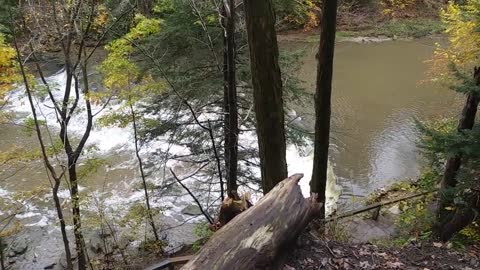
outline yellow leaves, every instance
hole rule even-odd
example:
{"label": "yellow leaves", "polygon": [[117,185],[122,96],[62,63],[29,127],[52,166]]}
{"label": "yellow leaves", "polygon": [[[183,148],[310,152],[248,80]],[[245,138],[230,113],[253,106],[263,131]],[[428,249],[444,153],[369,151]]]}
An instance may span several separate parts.
{"label": "yellow leaves", "polygon": [[104,84],[109,90],[114,91],[120,98],[130,102],[134,102],[138,100],[153,89],[158,88],[162,83],[155,82],[148,73],[142,74],[139,67],[130,59],[131,55],[134,51],[135,42],[160,31],[161,21],[157,19],[153,19],[147,18],[141,15],[136,15],[135,18],[136,25],[124,36],[108,44],[107,49],[109,53],[105,61],[101,64],[100,69],[104,77]]}
{"label": "yellow leaves", "polygon": [[153,8],[153,11],[158,14],[166,14],[171,13],[175,11],[175,6],[174,1],[170,0],[157,0]]}
{"label": "yellow leaves", "polygon": [[103,5],[99,5],[97,9],[96,15],[94,19],[93,18],[92,28],[98,31],[100,29],[101,29],[107,25],[109,18],[109,13],[107,8]]}
{"label": "yellow leaves", "polygon": [[0,32],[0,102],[4,97],[7,91],[11,89],[12,85],[16,82],[18,78],[17,74],[16,63],[15,59],[16,55],[14,49],[9,46],[6,42],[4,37]]}
{"label": "yellow leaves", "polygon": [[416,4],[416,0],[383,0],[379,2],[381,4],[383,8],[382,12],[384,15],[388,15],[392,17],[397,17],[397,16],[402,14],[407,8],[411,8],[412,7]]}
{"label": "yellow leaves", "polygon": [[16,234],[21,231],[22,226],[20,222],[17,220],[16,219],[13,223],[13,225],[8,227],[5,229],[0,230],[0,238],[3,238],[12,236]]}
{"label": "yellow leaves", "polygon": [[125,35],[125,38],[128,39],[134,40],[147,37],[147,36],[151,35],[160,31],[161,20],[157,19],[146,18],[145,16],[137,14],[135,17],[134,21],[136,22],[136,26],[130,30],[130,32]]}
{"label": "yellow leaves", "polygon": [[448,35],[449,43],[448,47],[437,44],[433,59],[430,61],[432,78],[439,79],[451,83],[455,80],[450,67],[453,63],[461,72],[471,72],[473,66],[478,65],[478,60],[480,56],[480,0],[469,0],[463,5],[459,5],[452,2],[444,9],[440,10],[440,16],[446,27],[445,33]]}
{"label": "yellow leaves", "polygon": [[445,57],[460,67],[471,68],[471,65],[475,65],[480,55],[480,27],[479,23],[480,9],[480,0],[468,0],[464,7],[451,2],[446,9],[443,9],[440,13],[442,20],[447,26],[446,32],[449,36],[450,46],[439,53],[437,56],[441,56]]}

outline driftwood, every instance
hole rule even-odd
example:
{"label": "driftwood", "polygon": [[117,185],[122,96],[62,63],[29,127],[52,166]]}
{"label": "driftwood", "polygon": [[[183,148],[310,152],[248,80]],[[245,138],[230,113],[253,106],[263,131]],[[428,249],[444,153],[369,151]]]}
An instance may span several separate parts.
{"label": "driftwood", "polygon": [[437,191],[426,191],[428,192],[424,192],[416,194],[406,196],[386,201],[371,204],[361,208],[346,212],[340,215],[325,219],[322,221],[325,223],[344,218],[349,217],[365,212],[375,209],[379,209],[381,207],[407,200],[423,196],[436,192]]}
{"label": "driftwood", "polygon": [[214,234],[197,255],[180,269],[189,270],[193,269],[206,270],[226,269],[225,270],[271,269],[282,248],[296,238],[312,219],[319,214],[321,205],[314,200],[303,198],[298,182],[304,175],[296,174],[282,181],[252,207],[234,218]]}

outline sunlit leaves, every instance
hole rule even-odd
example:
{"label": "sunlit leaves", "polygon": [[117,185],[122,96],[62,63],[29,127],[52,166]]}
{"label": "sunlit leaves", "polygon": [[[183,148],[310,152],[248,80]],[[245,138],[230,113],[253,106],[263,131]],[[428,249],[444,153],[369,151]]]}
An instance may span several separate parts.
{"label": "sunlit leaves", "polygon": [[107,8],[103,5],[99,5],[97,9],[96,15],[94,19],[93,18],[92,27],[93,29],[98,31],[106,26],[109,21],[109,12]]}
{"label": "sunlit leaves", "polygon": [[417,0],[383,0],[379,2],[383,8],[382,12],[384,13],[382,14],[388,15],[392,17],[396,17],[401,15],[405,10],[412,7],[416,4]]}
{"label": "sunlit leaves", "polygon": [[[446,8],[441,10],[440,14],[442,20],[447,27],[445,32],[448,36],[449,42],[449,46],[443,46],[438,43],[434,54],[434,58],[431,62],[432,66],[431,70],[432,78],[455,82],[459,79],[457,75],[461,73],[471,73],[474,66],[478,65],[478,61],[480,56],[480,0],[467,0],[465,4],[461,5],[451,2]],[[452,64],[456,67],[452,69]]]}
{"label": "sunlit leaves", "polygon": [[155,6],[154,4],[153,10],[154,12],[160,15],[167,14],[169,14],[175,11],[175,6],[173,0],[157,0]]}
{"label": "sunlit leaves", "polygon": [[441,17],[447,26],[446,33],[449,35],[450,45],[444,52],[444,56],[457,65],[470,67],[469,66],[478,60],[480,53],[480,0],[468,0],[464,7],[457,4],[450,3],[447,8],[441,11]]}
{"label": "sunlit leaves", "polygon": [[7,91],[11,89],[12,85],[18,80],[17,70],[16,68],[15,59],[16,55],[14,49],[12,48],[6,43],[5,38],[1,33],[0,35],[0,102],[4,97]]}
{"label": "sunlit leaves", "polygon": [[119,98],[128,102],[135,102],[144,97],[144,94],[156,92],[160,89],[163,89],[163,83],[154,82],[150,75],[142,72],[137,64],[131,59],[135,49],[135,45],[143,39],[151,35],[160,31],[161,21],[157,19],[150,19],[138,14],[135,19],[136,25],[124,36],[109,43],[106,47],[108,55],[104,62],[101,64],[100,69],[104,77],[104,83],[107,88],[118,96]]}
{"label": "sunlit leaves", "polygon": [[319,15],[318,5],[317,1],[309,0],[302,1],[286,0],[275,0],[274,3],[275,7],[275,11],[282,21],[282,22],[295,27],[302,26],[306,29],[310,29],[318,26],[319,22]]}

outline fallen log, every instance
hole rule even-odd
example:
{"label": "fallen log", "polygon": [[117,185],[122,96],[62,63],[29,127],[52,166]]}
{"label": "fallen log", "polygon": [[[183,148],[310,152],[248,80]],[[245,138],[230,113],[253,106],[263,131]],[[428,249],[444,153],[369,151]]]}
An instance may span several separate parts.
{"label": "fallen log", "polygon": [[164,270],[166,269],[170,270],[174,270],[176,265],[184,264],[185,263],[189,261],[193,256],[189,255],[187,256],[183,256],[167,258],[158,263],[155,264],[144,269],[145,270]]}
{"label": "fallen log", "polygon": [[208,269],[213,270],[229,270],[270,269],[283,247],[295,239],[314,217],[319,214],[321,204],[312,199],[305,199],[302,194],[298,182],[304,174],[296,174],[279,183],[267,194],[254,205],[234,218],[214,234],[202,248],[198,254],[180,269],[189,270],[197,269],[202,270]]}

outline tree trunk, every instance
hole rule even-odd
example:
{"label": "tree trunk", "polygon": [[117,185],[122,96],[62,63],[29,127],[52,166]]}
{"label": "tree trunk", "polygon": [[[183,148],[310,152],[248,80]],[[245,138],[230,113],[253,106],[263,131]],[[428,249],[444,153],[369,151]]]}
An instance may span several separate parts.
{"label": "tree trunk", "polygon": [[68,161],[68,166],[69,180],[71,192],[72,207],[74,234],[77,254],[78,270],[84,270],[87,268],[86,263],[86,258],[84,246],[84,240],[82,230],[81,219],[80,200],[78,186],[76,167],[76,161],[73,161],[70,157]]}
{"label": "tree trunk", "polygon": [[136,114],[131,101],[129,101],[130,105],[129,104],[132,119],[134,135],[135,154],[138,162],[139,168],[140,173],[142,181],[142,185],[144,190],[146,207],[147,209],[147,217],[153,232],[156,241],[160,241],[160,240],[155,224],[151,208],[147,185],[146,178],[143,168],[143,163],[141,157],[139,153],[140,152],[138,140]]}
{"label": "tree trunk", "polygon": [[[66,223],[64,219],[62,208],[58,195],[58,190],[60,185],[61,177],[57,176],[57,174],[54,168],[51,164],[48,157],[40,128],[39,122],[33,100],[32,93],[28,79],[24,68],[23,61],[21,58],[20,53],[17,42],[15,30],[13,34],[14,40],[14,45],[17,56],[18,63],[28,99],[34,122],[35,130],[40,147],[45,168],[47,169],[47,171],[54,180],[54,186],[52,186],[52,195],[54,200],[55,206],[60,223],[60,227],[62,236],[62,240],[64,245],[67,266],[67,270],[72,270],[73,268],[72,258],[70,250],[68,237],[66,231]],[[45,81],[42,73],[40,73],[43,80]]]}
{"label": "tree trunk", "polygon": [[67,267],[68,270],[73,270],[73,266],[72,259],[69,242],[66,230],[66,225],[61,204],[60,199],[58,196],[58,192],[60,185],[60,179],[54,179],[54,185],[52,189],[52,193],[55,206],[57,212],[57,216],[59,220],[60,224],[61,233],[64,246],[66,259]]}
{"label": "tree trunk", "polygon": [[[443,223],[438,231],[435,232],[439,240],[445,242],[451,239],[455,234],[463,229],[469,225],[478,218],[478,212],[480,209],[480,197],[478,191],[472,193],[466,201],[468,202],[466,206],[458,208],[455,212],[450,219]],[[478,190],[477,188],[471,188],[474,190]]]}
{"label": "tree trunk", "polygon": [[274,12],[271,0],[244,0],[246,23],[250,53],[252,80],[254,95],[254,103],[256,118],[260,161],[263,192],[266,193],[272,189],[278,182],[287,177],[286,150],[281,74],[278,62],[279,53],[275,28],[275,19]]}
{"label": "tree trunk", "polygon": [[200,252],[181,269],[187,270],[196,269],[202,270],[207,269],[215,270],[219,269],[232,270],[267,269],[274,268],[274,261],[278,261],[278,256],[283,247],[294,239],[319,212],[320,208],[318,202],[303,198],[298,182],[304,175],[296,174],[279,183],[254,206],[237,216],[215,233],[203,247]]}
{"label": "tree trunk", "polygon": [[238,199],[237,188],[237,169],[238,163],[237,159],[238,147],[238,119],[237,100],[236,77],[236,67],[235,20],[236,13],[234,0],[224,0],[224,6],[223,8],[225,17],[224,22],[225,31],[224,36],[224,68],[225,90],[224,100],[225,120],[224,126],[225,136],[225,160],[227,180],[227,193],[230,198]]}
{"label": "tree trunk", "polygon": [[0,235],[0,264],[1,270],[6,270],[5,262],[4,251],[5,246],[4,246],[2,237]]}
{"label": "tree trunk", "polygon": [[[312,178],[310,183],[311,189],[311,193],[314,194],[318,201],[324,203],[327,179],[330,127],[331,109],[332,76],[333,72],[333,63],[335,43],[337,7],[337,0],[325,0],[323,3],[323,15],[321,23],[321,29],[319,50],[317,56],[318,61],[315,100],[315,110],[316,116],[315,125],[314,160]],[[321,215],[322,219],[325,215],[323,206]]]}
{"label": "tree trunk", "polygon": [[[449,197],[444,195],[446,190],[456,187],[457,183],[456,177],[462,163],[462,158],[461,154],[456,154],[456,155],[448,159],[446,163],[439,196],[439,201],[437,209],[437,230],[436,234],[440,235],[443,226],[439,226],[438,224],[446,223],[448,214],[445,210],[446,207],[453,204],[453,198],[447,198]],[[474,93],[469,93],[467,96],[458,125],[457,129],[460,134],[464,130],[471,130],[474,126],[479,100],[478,94]],[[480,68],[474,67],[474,79],[478,87],[480,84]]]}

